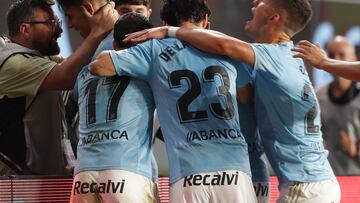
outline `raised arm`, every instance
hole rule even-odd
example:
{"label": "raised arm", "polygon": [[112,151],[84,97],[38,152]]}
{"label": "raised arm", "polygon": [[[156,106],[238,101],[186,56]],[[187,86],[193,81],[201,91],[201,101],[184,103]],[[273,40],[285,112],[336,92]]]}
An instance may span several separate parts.
{"label": "raised arm", "polygon": [[228,56],[233,59],[242,61],[252,66],[254,65],[255,58],[253,50],[250,44],[235,38],[216,31],[203,29],[196,29],[186,28],[182,27],[178,29],[174,27],[164,26],[162,27],[154,28],[131,34],[124,40],[135,43],[154,38],[159,39],[166,38],[170,33],[170,37],[174,37],[171,35],[176,35],[177,38],[203,51],[215,54]]}
{"label": "raised arm", "polygon": [[84,66],[89,63],[93,55],[99,44],[111,31],[117,19],[118,14],[117,14],[112,3],[106,5],[93,15],[89,14],[85,9],[82,9],[84,13],[88,16],[88,21],[91,26],[91,31],[89,35],[84,40],[79,48],[70,56],[61,63],[55,66],[49,73],[46,78],[43,82],[41,86],[41,90],[59,90],[72,89],[76,79],[77,75],[82,68]]}
{"label": "raised arm", "polygon": [[296,58],[302,58],[306,64],[308,64],[312,66],[323,70],[331,73],[335,75],[356,81],[360,81],[360,61],[352,62],[337,60],[328,58],[325,53],[320,47],[319,45],[315,45],[305,40],[301,40],[292,50],[300,53],[293,56]]}

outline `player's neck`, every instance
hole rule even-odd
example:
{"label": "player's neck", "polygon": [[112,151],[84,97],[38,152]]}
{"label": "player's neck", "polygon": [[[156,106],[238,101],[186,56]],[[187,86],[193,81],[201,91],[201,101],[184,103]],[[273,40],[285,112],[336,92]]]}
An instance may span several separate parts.
{"label": "player's neck", "polygon": [[259,35],[253,37],[256,43],[264,43],[277,44],[288,41],[291,41],[291,37],[284,32],[280,30],[277,28],[270,28],[266,29],[263,29],[259,34]]}
{"label": "player's neck", "polygon": [[191,22],[185,22],[181,23],[181,25],[182,28],[191,29],[201,29],[203,28],[199,25],[195,24]]}

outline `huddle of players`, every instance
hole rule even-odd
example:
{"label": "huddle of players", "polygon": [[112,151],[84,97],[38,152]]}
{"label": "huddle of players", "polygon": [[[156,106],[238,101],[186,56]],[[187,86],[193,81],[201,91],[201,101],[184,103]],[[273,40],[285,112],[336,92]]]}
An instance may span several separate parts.
{"label": "huddle of players", "polygon": [[[157,202],[156,172],[151,147],[153,112],[156,106],[168,153],[170,169],[170,202],[269,202],[269,193],[261,193],[263,185],[269,188],[269,176],[261,156],[263,152],[261,141],[271,164],[279,178],[281,194],[279,202],[295,201],[340,202],[340,190],[326,158],[326,151],[322,146],[317,100],[302,61],[292,57],[290,38],[303,28],[312,14],[307,0],[284,0],[279,3],[273,0],[254,1],[254,24],[259,15],[286,24],[281,17],[284,11],[300,5],[310,11],[310,15],[299,25],[284,28],[290,39],[274,43],[254,37],[255,41],[265,44],[251,44],[234,39],[238,48],[232,50],[238,53],[220,52],[225,56],[209,54],[200,50],[216,53],[217,40],[228,40],[227,36],[220,33],[202,30],[208,27],[208,18],[211,13],[204,0],[165,0],[161,13],[161,19],[169,26],[182,26],[179,30],[167,27],[163,28],[167,35],[175,35],[183,41],[173,38],[150,40],[132,47],[123,42],[126,34],[152,27],[147,18],[134,14],[123,15],[115,25],[113,33],[102,41],[94,55],[93,62],[78,74],[77,85],[80,120],[78,152],[78,162],[76,166],[71,202]],[[72,5],[63,0],[60,4],[68,17],[73,15]],[[254,86],[255,102],[248,98],[249,82]],[[276,15],[270,17],[269,8],[280,8]],[[259,125],[261,140],[255,123]],[[251,34],[265,35],[259,31]]]}

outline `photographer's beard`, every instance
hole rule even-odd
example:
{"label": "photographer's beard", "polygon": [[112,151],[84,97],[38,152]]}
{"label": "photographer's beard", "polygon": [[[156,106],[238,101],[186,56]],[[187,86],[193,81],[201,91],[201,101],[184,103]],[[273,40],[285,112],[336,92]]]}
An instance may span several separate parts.
{"label": "photographer's beard", "polygon": [[53,32],[49,37],[45,39],[36,37],[32,38],[32,48],[35,50],[39,51],[42,55],[47,56],[56,55],[60,53],[60,48],[57,41],[60,36],[61,36],[61,32]]}

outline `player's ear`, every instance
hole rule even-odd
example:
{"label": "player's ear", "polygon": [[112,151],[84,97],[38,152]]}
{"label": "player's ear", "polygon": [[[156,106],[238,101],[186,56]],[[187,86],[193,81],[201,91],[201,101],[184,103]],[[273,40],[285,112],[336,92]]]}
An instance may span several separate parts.
{"label": "player's ear", "polygon": [[147,16],[149,19],[152,13],[152,9],[150,7],[147,11]]}
{"label": "player's ear", "polygon": [[87,1],[83,1],[85,2],[81,5],[92,15],[94,15],[95,11],[95,9],[93,5],[89,2]]}
{"label": "player's ear", "polygon": [[208,15],[206,14],[204,19],[201,21],[200,26],[202,28],[207,29],[209,26]]}
{"label": "player's ear", "polygon": [[284,23],[284,18],[281,12],[274,12],[269,18],[269,22],[279,24]]}

